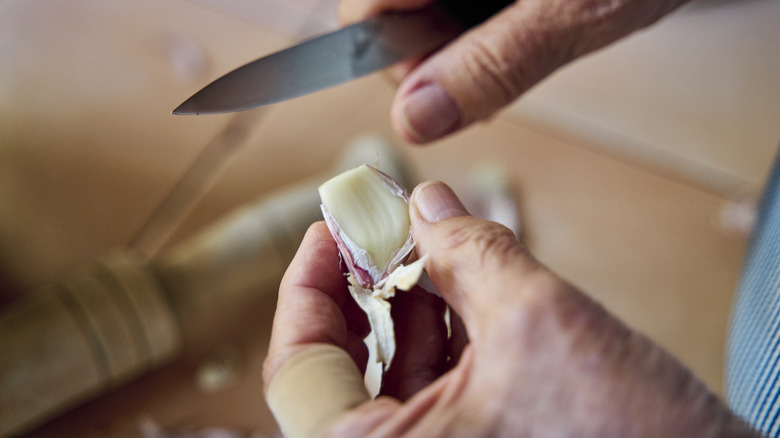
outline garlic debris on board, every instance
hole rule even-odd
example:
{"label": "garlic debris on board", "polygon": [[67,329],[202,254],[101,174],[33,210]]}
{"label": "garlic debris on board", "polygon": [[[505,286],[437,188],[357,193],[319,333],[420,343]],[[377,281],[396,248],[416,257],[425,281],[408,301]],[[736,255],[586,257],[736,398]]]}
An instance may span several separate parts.
{"label": "garlic debris on board", "polygon": [[320,186],[321,209],[327,225],[338,246],[342,258],[348,269],[349,292],[366,314],[377,341],[377,361],[384,363],[385,370],[390,366],[395,352],[395,337],[388,299],[394,296],[396,289],[408,290],[415,285],[422,274],[424,263],[424,257],[407,266],[403,266],[414,246],[408,209],[409,193],[388,175],[368,165],[363,165],[338,175]]}

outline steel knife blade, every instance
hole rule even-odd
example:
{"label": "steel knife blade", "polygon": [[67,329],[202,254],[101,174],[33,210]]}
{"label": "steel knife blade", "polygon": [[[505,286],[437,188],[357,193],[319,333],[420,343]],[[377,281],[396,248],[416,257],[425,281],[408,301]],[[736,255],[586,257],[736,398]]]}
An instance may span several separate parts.
{"label": "steel knife blade", "polygon": [[495,0],[476,2],[465,0],[442,0],[417,11],[384,13],[253,61],[230,72],[212,82],[180,105],[172,113],[181,115],[210,114],[240,111],[275,103],[307,94],[355,79],[388,67],[401,61],[433,51],[510,4],[512,0]]}

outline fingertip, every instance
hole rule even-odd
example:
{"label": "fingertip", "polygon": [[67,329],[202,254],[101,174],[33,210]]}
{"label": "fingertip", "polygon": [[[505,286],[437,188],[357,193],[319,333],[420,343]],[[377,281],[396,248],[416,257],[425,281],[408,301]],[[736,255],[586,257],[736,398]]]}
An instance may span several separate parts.
{"label": "fingertip", "polygon": [[424,145],[426,143],[414,130],[410,125],[408,120],[404,112],[403,104],[400,100],[396,99],[391,108],[391,124],[394,131],[407,143],[418,146]]}
{"label": "fingertip", "polygon": [[432,82],[419,85],[406,92],[402,91],[398,93],[398,98],[394,101],[391,113],[394,129],[407,141],[414,144],[422,144],[434,141],[454,132],[460,127],[461,117],[461,112],[455,100],[450,93],[437,83]]}
{"label": "fingertip", "polygon": [[320,221],[310,225],[301,243],[282,280],[281,290],[291,287],[310,287],[327,292],[338,289],[346,283],[341,271],[339,254],[337,245],[324,222]]}
{"label": "fingertip", "polygon": [[428,181],[417,186],[414,190],[411,196],[411,202],[413,219],[420,221],[431,223],[438,222],[445,219],[461,216],[468,216],[469,213],[455,192],[445,183],[438,181]]}
{"label": "fingertip", "polygon": [[330,233],[329,229],[324,221],[318,221],[311,224],[307,230],[304,239],[309,239],[320,244],[324,244],[328,246],[335,246],[335,242]]}
{"label": "fingertip", "polygon": [[309,251],[313,251],[320,252],[320,251],[329,252],[338,251],[335,241],[332,237],[328,228],[324,221],[318,221],[310,224],[299,246],[297,253],[305,253]]}

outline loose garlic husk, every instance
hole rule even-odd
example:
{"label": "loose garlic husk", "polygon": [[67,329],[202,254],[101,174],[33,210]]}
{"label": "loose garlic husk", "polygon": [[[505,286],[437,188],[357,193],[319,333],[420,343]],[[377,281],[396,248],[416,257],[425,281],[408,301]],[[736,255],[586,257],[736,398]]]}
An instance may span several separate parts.
{"label": "loose garlic husk", "polygon": [[396,289],[408,290],[415,285],[422,274],[425,260],[420,259],[407,266],[403,266],[414,246],[408,209],[409,196],[406,190],[384,173],[368,165],[363,165],[338,175],[320,186],[321,209],[327,225],[336,242],[348,270],[349,292],[366,314],[377,341],[377,361],[384,363],[385,369],[389,368],[395,353],[394,329],[388,299],[394,296]]}

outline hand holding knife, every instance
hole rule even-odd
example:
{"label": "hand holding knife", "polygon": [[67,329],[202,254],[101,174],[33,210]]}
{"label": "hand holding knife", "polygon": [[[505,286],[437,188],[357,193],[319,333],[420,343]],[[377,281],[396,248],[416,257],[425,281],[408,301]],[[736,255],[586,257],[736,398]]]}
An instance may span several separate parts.
{"label": "hand holding knife", "polygon": [[174,110],[173,114],[211,114],[241,111],[294,98],[370,74],[397,63],[438,49],[468,29],[477,25],[510,4],[511,0],[470,1],[464,0],[441,0],[417,11],[407,12],[387,12],[251,62],[219,78],[191,97]]}

